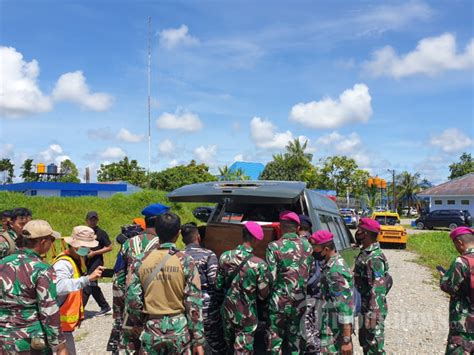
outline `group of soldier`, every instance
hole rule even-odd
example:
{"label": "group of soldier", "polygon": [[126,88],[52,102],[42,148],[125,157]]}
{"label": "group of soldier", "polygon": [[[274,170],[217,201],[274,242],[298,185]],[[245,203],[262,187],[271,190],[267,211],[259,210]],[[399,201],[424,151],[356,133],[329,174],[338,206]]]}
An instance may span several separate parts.
{"label": "group of soldier", "polygon": [[[113,292],[113,331],[117,336],[118,349],[130,353],[153,354],[222,354],[226,353],[249,354],[262,350],[272,354],[353,354],[354,317],[358,317],[358,338],[365,354],[384,354],[384,322],[387,315],[387,295],[392,283],[388,263],[377,241],[380,226],[376,220],[361,218],[355,236],[360,251],[352,271],[337,249],[338,241],[330,231],[320,230],[313,233],[310,218],[290,211],[282,211],[279,216],[279,238],[267,244],[264,260],[255,255],[256,248],[265,239],[261,223],[250,221],[243,222],[241,243],[236,249],[225,251],[219,258],[211,251],[202,247],[199,229],[194,223],[181,224],[180,218],[166,206],[155,204],[143,209],[144,221],[142,233],[127,239],[123,242],[114,267]],[[69,248],[54,259],[54,269],[41,258],[59,236],[46,221],[31,220],[31,212],[26,209],[15,209],[6,219],[0,238],[0,353],[40,354],[55,351],[59,354],[75,353],[73,333],[83,318],[82,289],[99,278],[104,270],[100,267],[90,275],[82,275],[79,260],[97,245],[95,231],[87,226],[77,226],[65,240]],[[450,329],[446,353],[463,354],[474,353],[474,278],[470,275],[474,267],[474,231],[466,227],[460,227],[449,234],[460,255],[441,276],[441,289],[450,295]],[[180,235],[187,247],[179,251],[175,243]]]}

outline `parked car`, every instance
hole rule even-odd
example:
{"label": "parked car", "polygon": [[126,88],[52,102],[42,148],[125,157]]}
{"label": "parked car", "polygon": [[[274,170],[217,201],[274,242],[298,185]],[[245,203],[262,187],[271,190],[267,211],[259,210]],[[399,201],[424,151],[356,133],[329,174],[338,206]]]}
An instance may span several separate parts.
{"label": "parked car", "polygon": [[400,248],[405,249],[406,247],[408,237],[406,231],[404,227],[400,225],[400,217],[398,213],[386,211],[384,212],[374,212],[371,218],[379,222],[381,226],[381,230],[377,238],[380,243],[394,243],[400,246]]}
{"label": "parked car", "polygon": [[[216,203],[201,234],[203,246],[212,250],[219,256],[226,250],[234,249],[242,242],[241,237],[242,229],[245,222],[251,220],[260,223],[264,231],[264,241],[254,250],[257,256],[264,258],[267,245],[272,241],[280,238],[279,219],[279,213],[284,210],[291,210],[299,214],[304,214],[310,217],[313,227],[313,232],[321,229],[329,230],[334,234],[336,247],[349,264],[353,264],[355,253],[351,246],[354,241],[342,218],[335,202],[325,196],[306,188],[306,184],[301,182],[255,181],[247,181],[243,182],[215,182],[201,183],[184,186],[169,193],[168,197],[171,202],[189,202]],[[206,212],[199,216],[204,218]]]}
{"label": "parked car", "polygon": [[415,217],[419,214],[418,213],[416,209],[417,208],[411,207],[404,207],[402,210],[402,215],[409,217]]}
{"label": "parked car", "polygon": [[421,215],[415,222],[417,229],[425,229],[442,228],[440,227],[448,228],[452,230],[460,226],[472,226],[472,218],[468,210],[463,210],[447,209],[445,210],[436,210],[431,212],[427,214]]}
{"label": "parked car", "polygon": [[345,208],[341,208],[340,211],[344,221],[348,228],[351,228],[356,229],[358,224],[358,215],[355,209]]}

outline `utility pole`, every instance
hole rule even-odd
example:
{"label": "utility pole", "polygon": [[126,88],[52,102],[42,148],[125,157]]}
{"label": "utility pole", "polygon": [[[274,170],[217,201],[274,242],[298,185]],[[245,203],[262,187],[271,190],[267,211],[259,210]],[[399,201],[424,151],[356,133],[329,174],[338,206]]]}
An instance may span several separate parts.
{"label": "utility pole", "polygon": [[393,212],[397,212],[397,206],[396,195],[395,190],[396,192],[395,181],[395,170],[393,169],[387,169],[388,172],[392,173],[392,181],[393,199]]}
{"label": "utility pole", "polygon": [[149,17],[148,20],[148,175],[150,174],[151,164],[151,17]]}

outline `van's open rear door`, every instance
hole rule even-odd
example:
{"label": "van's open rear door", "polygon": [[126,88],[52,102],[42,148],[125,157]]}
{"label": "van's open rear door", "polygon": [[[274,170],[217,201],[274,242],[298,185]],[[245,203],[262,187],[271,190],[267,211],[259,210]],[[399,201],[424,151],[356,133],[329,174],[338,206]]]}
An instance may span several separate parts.
{"label": "van's open rear door", "polygon": [[212,202],[217,203],[222,202],[256,204],[293,204],[297,202],[305,188],[306,184],[301,182],[250,181],[232,182],[212,182],[189,185],[177,189],[168,194],[168,199],[172,202]]}

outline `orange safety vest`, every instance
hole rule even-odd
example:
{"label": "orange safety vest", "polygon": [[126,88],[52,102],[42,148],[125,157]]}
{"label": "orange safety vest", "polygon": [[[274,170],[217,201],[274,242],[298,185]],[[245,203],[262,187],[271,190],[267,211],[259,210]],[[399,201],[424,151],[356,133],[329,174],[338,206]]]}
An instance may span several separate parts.
{"label": "orange safety vest", "polygon": [[[78,327],[80,323],[84,318],[84,310],[82,298],[82,290],[72,291],[74,292],[69,293],[64,303],[60,307],[60,318],[62,331],[69,332],[74,331],[76,327]],[[66,260],[72,264],[73,270],[73,279],[81,278],[81,273],[75,262],[67,250],[59,255],[54,259],[54,263],[60,260]]]}

